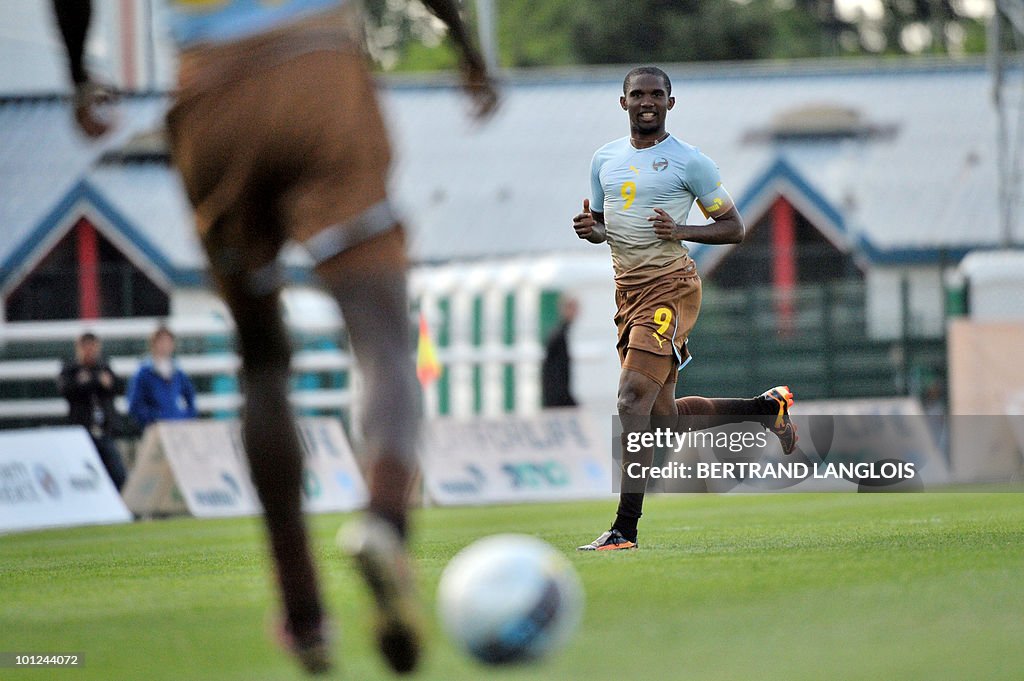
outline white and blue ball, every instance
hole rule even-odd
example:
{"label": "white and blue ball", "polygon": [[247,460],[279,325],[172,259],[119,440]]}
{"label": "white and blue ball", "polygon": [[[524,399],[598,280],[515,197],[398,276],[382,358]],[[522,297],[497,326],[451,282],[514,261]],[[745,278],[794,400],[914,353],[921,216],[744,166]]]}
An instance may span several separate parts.
{"label": "white and blue ball", "polygon": [[565,645],[579,626],[583,607],[583,591],[575,570],[566,558],[542,540],[526,535],[504,534],[480,539],[458,553],[446,567],[440,580],[438,606],[443,626],[456,645],[483,663],[497,665],[522,663],[540,659]]}

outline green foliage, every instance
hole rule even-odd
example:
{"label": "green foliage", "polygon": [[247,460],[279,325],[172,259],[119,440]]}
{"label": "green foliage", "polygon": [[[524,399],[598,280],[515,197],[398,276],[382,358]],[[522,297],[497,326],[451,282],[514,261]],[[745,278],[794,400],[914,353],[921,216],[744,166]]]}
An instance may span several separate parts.
{"label": "green foliage", "polygon": [[[587,4],[589,9],[573,27],[572,42],[581,61],[589,63],[679,62],[748,59],[792,55],[775,53],[781,47],[789,51],[789,46],[775,44],[775,26],[783,16],[800,16],[792,11],[784,13],[772,11],[770,0],[755,0],[745,6],[727,0],[716,2],[701,2],[697,0],[651,0],[647,2],[624,4],[616,0],[591,0]],[[797,44],[795,52],[807,53],[812,50],[802,48]]]}
{"label": "green foliage", "polygon": [[497,29],[501,63],[506,66],[524,67],[569,65],[580,62],[578,52],[569,35],[568,28],[582,20],[586,12],[586,2],[553,2],[549,0],[496,0],[499,16]]}
{"label": "green foliage", "polygon": [[[563,66],[577,64],[615,64],[824,57],[878,53],[897,54],[908,52],[965,54],[984,52],[984,22],[957,14],[958,5],[942,0],[882,0],[882,15],[839,15],[833,0],[587,0],[494,0],[500,63],[506,67]],[[441,34],[436,24],[416,0],[367,0],[373,54],[385,70],[418,71],[451,68],[457,60],[447,44],[438,44]],[[463,0],[463,7],[471,21],[476,2]],[[917,41],[905,41],[907,34],[918,35]]]}
{"label": "green foliage", "polygon": [[445,42],[435,46],[429,46],[417,41],[410,41],[403,46],[399,60],[394,70],[399,71],[430,71],[453,70],[458,67],[458,59],[456,51],[449,43]]}
{"label": "green foliage", "polygon": [[[987,28],[981,21],[965,21],[963,24],[965,31],[965,38],[963,48],[966,53],[971,54],[980,54],[985,53],[987,45]],[[1006,48],[1011,50],[1016,49],[1011,40],[1007,40]]]}

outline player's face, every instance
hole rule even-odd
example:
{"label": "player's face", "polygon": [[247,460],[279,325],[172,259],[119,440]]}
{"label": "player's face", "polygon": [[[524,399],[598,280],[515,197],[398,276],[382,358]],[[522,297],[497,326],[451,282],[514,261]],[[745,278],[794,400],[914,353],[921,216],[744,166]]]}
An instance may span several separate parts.
{"label": "player's face", "polygon": [[620,100],[621,107],[627,112],[632,130],[642,135],[660,134],[664,132],[666,113],[674,107],[675,99],[669,95],[663,79],[659,76],[651,74],[637,74],[630,79],[626,93]]}

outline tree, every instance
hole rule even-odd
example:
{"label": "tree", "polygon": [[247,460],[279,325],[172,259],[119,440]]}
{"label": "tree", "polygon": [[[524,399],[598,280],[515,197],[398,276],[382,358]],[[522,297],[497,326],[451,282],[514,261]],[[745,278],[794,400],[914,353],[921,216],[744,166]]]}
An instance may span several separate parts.
{"label": "tree", "polygon": [[[813,56],[819,53],[819,32],[812,17],[796,8],[777,9],[771,0],[753,0],[746,4],[725,0],[702,2],[698,0],[647,0],[626,5],[616,0],[588,0],[589,9],[573,27],[573,44],[581,61],[585,63],[619,63],[735,60]],[[618,16],[622,20],[609,20]]]}
{"label": "tree", "polygon": [[[495,0],[500,64],[511,67],[766,59],[783,59],[870,54],[928,53],[959,54],[984,50],[984,2],[965,0],[866,0],[838,4],[835,0],[595,0]],[[419,3],[402,0],[366,0],[370,18],[369,41],[372,55],[385,70],[426,70],[455,67],[456,59],[442,41],[443,30]],[[475,3],[465,0],[471,15]]]}

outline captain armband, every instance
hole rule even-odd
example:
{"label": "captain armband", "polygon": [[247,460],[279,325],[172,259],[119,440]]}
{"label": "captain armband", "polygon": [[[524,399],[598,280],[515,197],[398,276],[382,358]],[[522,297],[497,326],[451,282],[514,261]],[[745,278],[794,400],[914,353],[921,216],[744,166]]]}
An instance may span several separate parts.
{"label": "captain armband", "polygon": [[697,204],[705,218],[715,218],[723,214],[734,206],[734,201],[724,187],[719,183],[712,191],[697,198]]}

